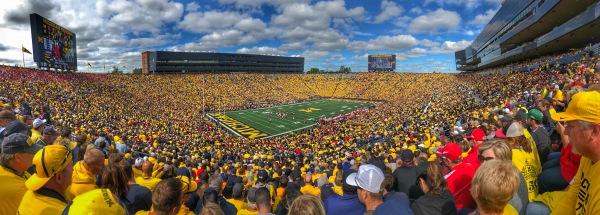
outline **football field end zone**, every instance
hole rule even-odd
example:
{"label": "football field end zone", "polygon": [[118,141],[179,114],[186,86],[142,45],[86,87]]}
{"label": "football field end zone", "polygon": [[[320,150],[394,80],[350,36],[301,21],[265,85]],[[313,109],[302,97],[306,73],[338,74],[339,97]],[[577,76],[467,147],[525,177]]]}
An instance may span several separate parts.
{"label": "football field end zone", "polygon": [[234,134],[238,136],[250,139],[254,139],[268,136],[269,135],[259,130],[237,120],[222,113],[208,113],[207,116],[214,121]]}
{"label": "football field end zone", "polygon": [[[207,113],[208,118],[215,121],[221,126],[225,127],[230,132],[237,136],[252,139],[265,139],[283,135],[312,127],[319,123],[312,123],[302,127],[297,127],[290,130],[275,132],[277,133],[266,133],[269,131],[260,130],[260,125],[251,125],[255,122],[248,122],[248,120],[242,120],[238,119],[234,116],[227,114],[230,113],[249,112],[264,109],[280,109],[284,107],[299,105],[316,102],[318,103],[322,101],[332,101],[354,103],[372,104],[371,102],[362,100],[340,99],[316,99],[318,100],[306,101],[276,106],[241,110]],[[354,109],[350,111],[341,113],[341,114],[345,114],[355,110]],[[360,109],[369,105],[360,105]]]}

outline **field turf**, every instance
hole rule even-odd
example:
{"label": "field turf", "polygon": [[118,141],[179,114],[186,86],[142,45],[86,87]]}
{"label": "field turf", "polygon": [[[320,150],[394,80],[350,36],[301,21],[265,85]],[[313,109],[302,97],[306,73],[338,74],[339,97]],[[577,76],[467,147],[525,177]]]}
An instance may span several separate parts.
{"label": "field turf", "polygon": [[[251,109],[207,114],[214,120],[219,121],[219,124],[226,127],[237,135],[249,138],[266,138],[283,134],[309,127],[316,124],[315,120],[318,120],[325,117],[334,117],[346,113],[348,113],[360,108],[370,106],[372,103],[353,101],[331,100],[319,100],[315,101],[305,102],[267,108]],[[276,115],[280,112],[287,113],[287,117],[282,119]]]}

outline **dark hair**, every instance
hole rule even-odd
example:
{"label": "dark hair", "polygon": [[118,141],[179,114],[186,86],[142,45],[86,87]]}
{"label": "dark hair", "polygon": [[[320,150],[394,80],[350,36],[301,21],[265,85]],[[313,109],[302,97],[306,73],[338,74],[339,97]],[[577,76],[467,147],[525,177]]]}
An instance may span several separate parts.
{"label": "dark hair", "polygon": [[117,164],[122,162],[123,160],[124,162],[124,155],[120,153],[111,153],[109,156],[108,160],[108,164]]}
{"label": "dark hair", "polygon": [[203,198],[203,204],[212,203],[218,204],[218,200],[219,198],[218,193],[216,190],[209,188],[204,191]]}
{"label": "dark hair", "polygon": [[282,202],[289,208],[294,200],[298,197],[302,195],[302,194],[298,188],[294,186],[288,186],[285,191],[285,198],[284,198],[280,201]]}
{"label": "dark hair", "polygon": [[127,178],[127,180],[130,180],[133,176],[133,169],[131,165],[127,162],[120,162],[122,163],[118,163],[122,170],[123,168],[124,173]]}
{"label": "dark hair", "polygon": [[281,176],[279,180],[279,187],[286,188],[289,181],[289,179],[285,176]]}
{"label": "dark hair", "polygon": [[395,180],[393,175],[391,172],[385,171],[384,174],[384,179],[381,186],[388,192],[394,190],[394,184]]}
{"label": "dark hair", "polygon": [[429,189],[431,194],[441,196],[446,189],[447,191],[447,183],[444,178],[442,174],[442,170],[438,163],[436,162],[429,162],[429,164],[425,172],[418,176],[418,179],[424,179],[425,183],[425,184]]}
{"label": "dark hair", "polygon": [[182,200],[182,182],[177,178],[170,178],[160,181],[156,186],[152,195],[152,204],[154,208],[155,213],[166,214],[170,212],[175,208],[180,207]]}
{"label": "dark hair", "polygon": [[258,208],[270,208],[271,203],[271,199],[269,190],[268,189],[264,187],[261,187],[257,189],[256,194],[256,203]]}
{"label": "dark hair", "polygon": [[104,171],[102,174],[102,188],[107,188],[114,194],[120,197],[125,197],[129,190],[128,182],[128,178],[123,170],[118,166],[114,164],[110,164],[106,166]]}

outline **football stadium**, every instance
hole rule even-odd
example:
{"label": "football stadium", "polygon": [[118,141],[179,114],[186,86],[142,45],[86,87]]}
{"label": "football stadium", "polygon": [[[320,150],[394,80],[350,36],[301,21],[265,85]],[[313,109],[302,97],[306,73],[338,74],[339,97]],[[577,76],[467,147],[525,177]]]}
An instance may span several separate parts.
{"label": "football stadium", "polygon": [[600,39],[596,31],[600,16],[600,2],[591,0],[415,1],[373,1],[373,5],[351,0],[269,1],[106,0],[73,2],[28,0],[6,2],[0,13],[0,214],[119,214],[332,215],[395,214],[438,215],[495,214],[523,215],[572,214],[600,215],[598,178],[600,155],[600,72]]}

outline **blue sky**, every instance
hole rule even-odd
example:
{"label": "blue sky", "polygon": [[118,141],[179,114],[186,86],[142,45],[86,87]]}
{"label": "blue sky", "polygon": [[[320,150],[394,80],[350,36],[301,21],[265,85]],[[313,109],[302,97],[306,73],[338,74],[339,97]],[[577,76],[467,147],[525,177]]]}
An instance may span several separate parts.
{"label": "blue sky", "polygon": [[[0,63],[12,65],[22,63],[21,45],[31,50],[31,40],[28,13],[37,13],[77,33],[78,65],[80,71],[88,71],[87,62],[92,63],[92,72],[104,72],[102,67],[125,66],[127,71],[141,66],[141,52],[151,50],[207,51],[282,55],[305,57],[305,70],[315,67],[326,70],[337,70],[341,66],[349,67],[354,71],[366,71],[367,54],[397,54],[397,71],[420,72],[455,72],[454,52],[463,49],[471,43],[500,7],[502,0],[333,0],[326,1],[308,0],[203,0],[197,1],[181,0],[21,0],[4,2],[0,7]],[[33,66],[32,56],[25,56],[26,66]]]}

